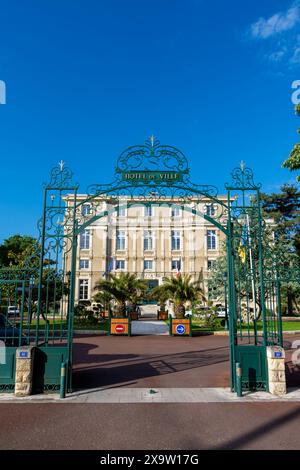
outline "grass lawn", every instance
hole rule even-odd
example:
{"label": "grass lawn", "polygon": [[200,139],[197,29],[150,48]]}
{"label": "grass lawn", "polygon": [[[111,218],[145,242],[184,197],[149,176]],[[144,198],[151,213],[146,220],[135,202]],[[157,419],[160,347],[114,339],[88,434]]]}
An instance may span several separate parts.
{"label": "grass lawn", "polygon": [[[223,331],[225,327],[218,327],[214,329],[213,329],[206,327],[201,326],[201,323],[198,322],[194,320],[192,322],[192,331],[201,331],[205,332],[216,331]],[[300,331],[300,322],[298,321],[283,321],[282,324],[282,328],[283,332],[286,331],[293,331],[295,330]],[[262,322],[260,321],[257,323],[258,331],[262,331]],[[242,330],[246,330],[248,329],[246,325],[243,325]],[[250,326],[250,331],[253,331],[253,326]],[[240,330],[240,328],[237,329]]]}
{"label": "grass lawn", "polygon": [[[79,323],[75,321],[74,325],[74,329],[79,330],[83,330],[108,331],[109,327],[108,320],[106,319],[96,324],[90,323]],[[192,331],[199,332],[207,333],[215,331],[224,331],[224,327],[220,326],[213,329],[208,327],[204,327],[202,322],[195,319],[192,322]],[[282,321],[282,331],[292,331],[296,330],[300,331],[300,321]],[[67,323],[65,319],[62,322],[62,326],[59,318],[55,318],[54,320],[49,318],[49,330],[53,329],[59,331],[61,327],[65,331],[67,328]],[[41,319],[39,321],[39,327],[41,330],[45,329],[45,320]],[[32,320],[31,325],[31,329],[35,329],[36,325],[36,320]],[[258,331],[262,331],[262,322],[258,321]],[[23,327],[24,329],[28,328],[27,322],[23,320]],[[247,326],[243,325],[242,329],[247,331]],[[253,326],[251,326],[249,331],[253,331]],[[169,324],[169,320],[166,320],[165,323]]]}
{"label": "grass lawn", "polygon": [[[108,331],[108,320],[104,320],[100,323],[94,324],[86,323],[82,323],[74,322],[74,329],[79,330],[99,330]],[[57,318],[53,319],[49,317],[49,330],[53,329],[59,331],[62,326],[63,331],[67,329],[67,322],[64,318],[61,323],[61,320]],[[39,327],[41,330],[45,329],[45,325],[46,323],[44,319],[39,319]],[[31,329],[35,329],[36,325],[36,320],[32,320],[30,327]],[[23,321],[23,328],[26,330],[28,327],[27,321]]]}

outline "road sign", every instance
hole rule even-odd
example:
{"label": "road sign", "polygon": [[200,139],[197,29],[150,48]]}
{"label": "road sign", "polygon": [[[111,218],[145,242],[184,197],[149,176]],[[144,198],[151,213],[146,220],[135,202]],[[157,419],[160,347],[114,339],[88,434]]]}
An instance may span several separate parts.
{"label": "road sign", "polygon": [[117,324],[115,327],[115,331],[118,333],[122,333],[126,330],[125,329],[124,325],[120,324]]}
{"label": "road sign", "polygon": [[176,327],[176,332],[181,335],[185,333],[186,331],[186,329],[184,325],[180,324],[179,323]]}
{"label": "road sign", "polygon": [[19,357],[22,358],[28,358],[28,351],[22,351],[19,353]]}

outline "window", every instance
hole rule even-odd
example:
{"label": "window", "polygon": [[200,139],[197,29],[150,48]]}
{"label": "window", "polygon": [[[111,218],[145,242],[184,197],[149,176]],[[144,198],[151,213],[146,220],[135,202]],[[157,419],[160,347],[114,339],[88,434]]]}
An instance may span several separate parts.
{"label": "window", "polygon": [[85,216],[89,215],[91,212],[91,205],[89,204],[83,204],[82,207],[82,215]]}
{"label": "window", "polygon": [[177,260],[172,260],[171,263],[171,269],[174,270],[180,271],[181,267],[181,263],[179,259]]}
{"label": "window", "polygon": [[83,232],[81,233],[80,238],[80,249],[90,249],[90,231],[91,230],[87,229]]}
{"label": "window", "polygon": [[171,211],[171,215],[172,217],[176,217],[180,216],[180,208],[175,206],[173,207],[172,207]]}
{"label": "window", "polygon": [[89,280],[87,279],[80,279],[79,282],[79,300],[88,300],[89,298]]}
{"label": "window", "polygon": [[87,259],[80,259],[79,264],[79,269],[89,269],[89,260]]}
{"label": "window", "polygon": [[213,269],[214,265],[215,267],[216,260],[208,260],[207,265],[207,269],[209,270]]}
{"label": "window", "polygon": [[180,232],[178,231],[172,231],[171,234],[171,249],[174,250],[180,250]]}
{"label": "window", "polygon": [[214,230],[208,230],[207,233],[207,249],[210,250],[215,250],[216,248],[216,231]]}
{"label": "window", "polygon": [[144,207],[144,213],[145,217],[151,217],[153,215],[152,206],[150,205],[148,205]]}
{"label": "window", "polygon": [[119,215],[121,217],[125,217],[126,215],[126,208],[123,206],[119,206],[118,216]]}
{"label": "window", "polygon": [[118,260],[117,258],[116,263],[116,270],[125,270],[125,260]]}
{"label": "window", "polygon": [[116,249],[119,250],[125,250],[125,231],[119,231],[118,229],[117,233],[116,244]]}
{"label": "window", "polygon": [[151,260],[144,260],[144,270],[152,270],[153,268],[153,261]]}
{"label": "window", "polygon": [[206,206],[206,215],[211,217],[215,216],[216,212],[216,209],[214,205],[212,204],[210,204]]}
{"label": "window", "polygon": [[152,232],[148,230],[146,231],[144,231],[144,250],[152,250],[153,248],[153,243]]}

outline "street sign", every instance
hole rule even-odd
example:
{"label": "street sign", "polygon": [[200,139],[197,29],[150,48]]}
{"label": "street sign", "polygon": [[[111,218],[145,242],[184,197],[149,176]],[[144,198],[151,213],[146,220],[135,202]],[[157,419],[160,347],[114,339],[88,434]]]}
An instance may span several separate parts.
{"label": "street sign", "polygon": [[125,331],[125,327],[123,325],[119,324],[115,326],[115,331],[118,333],[123,333]]}
{"label": "street sign", "polygon": [[22,358],[28,358],[28,351],[22,351],[19,353],[19,357]]}
{"label": "street sign", "polygon": [[282,358],[282,352],[281,351],[277,351],[274,353],[274,357],[277,358]]}
{"label": "street sign", "polygon": [[185,333],[186,331],[186,329],[184,325],[180,324],[179,323],[176,327],[176,332],[181,335]]}

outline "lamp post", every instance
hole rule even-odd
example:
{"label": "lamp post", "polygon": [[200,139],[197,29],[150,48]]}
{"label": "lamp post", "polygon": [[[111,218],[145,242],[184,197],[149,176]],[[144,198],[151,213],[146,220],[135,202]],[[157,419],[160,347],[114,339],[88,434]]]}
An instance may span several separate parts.
{"label": "lamp post", "polygon": [[224,297],[225,315],[225,324],[224,326],[227,331],[228,329],[228,316],[227,299],[227,272],[224,272],[223,278],[224,282]]}

